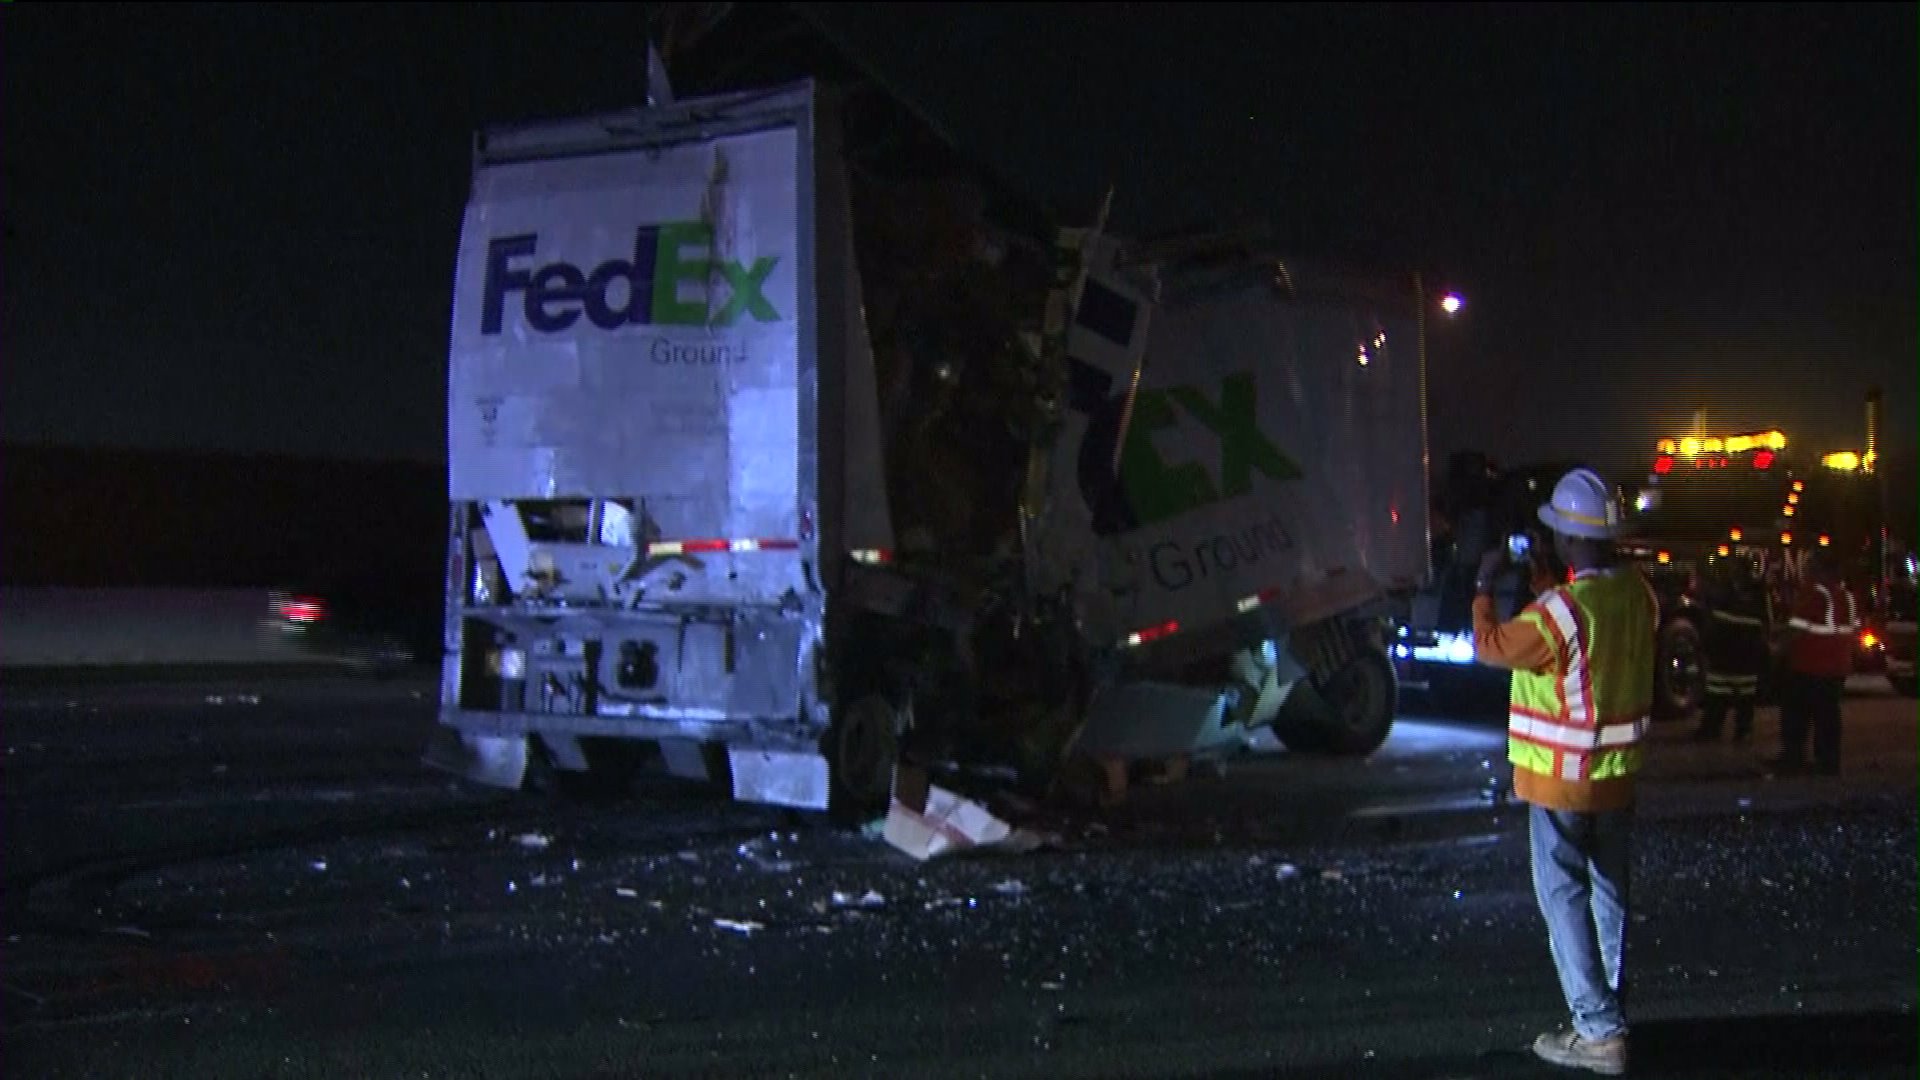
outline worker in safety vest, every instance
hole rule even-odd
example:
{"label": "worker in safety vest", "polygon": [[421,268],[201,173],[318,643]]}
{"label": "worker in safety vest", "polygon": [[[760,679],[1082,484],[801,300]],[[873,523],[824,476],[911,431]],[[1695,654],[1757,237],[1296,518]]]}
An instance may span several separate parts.
{"label": "worker in safety vest", "polygon": [[1750,737],[1760,680],[1770,661],[1769,631],[1772,621],[1772,606],[1767,591],[1754,574],[1752,561],[1742,558],[1722,558],[1709,571],[1703,597],[1706,615],[1703,639],[1706,666],[1705,691],[1701,725],[1694,737],[1701,742],[1719,739],[1729,712],[1734,715],[1733,738],[1741,742]]}
{"label": "worker in safety vest", "polygon": [[1571,582],[1548,589],[1510,621],[1497,622],[1491,590],[1504,552],[1491,553],[1481,564],[1473,607],[1474,654],[1481,663],[1512,670],[1508,748],[1517,799],[1529,803],[1532,879],[1572,1023],[1573,1031],[1542,1035],[1532,1044],[1535,1055],[1554,1064],[1617,1076],[1627,1071],[1627,1028],[1622,997],[1634,785],[1652,705],[1658,604],[1651,586],[1638,570],[1619,561],[1613,543],[1624,517],[1607,484],[1591,470],[1577,469],[1563,476],[1538,516],[1553,532],[1556,552],[1573,573]]}
{"label": "worker in safety vest", "polygon": [[1810,728],[1815,771],[1833,776],[1840,770],[1841,708],[1845,680],[1852,672],[1854,640],[1859,628],[1859,614],[1855,599],[1842,580],[1838,564],[1829,549],[1821,548],[1809,553],[1806,572],[1796,593],[1788,628],[1789,636],[1781,699],[1782,755],[1773,763],[1776,772],[1803,772]]}

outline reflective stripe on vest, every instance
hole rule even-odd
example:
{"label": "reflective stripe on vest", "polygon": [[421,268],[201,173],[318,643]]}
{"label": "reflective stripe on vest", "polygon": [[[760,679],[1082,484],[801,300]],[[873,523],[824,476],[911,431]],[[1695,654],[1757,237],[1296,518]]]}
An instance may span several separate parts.
{"label": "reflective stripe on vest", "polygon": [[1650,725],[1654,638],[1659,613],[1649,585],[1636,573],[1580,575],[1572,584],[1547,591],[1520,617],[1545,635],[1556,661],[1545,673],[1513,672],[1509,724],[1509,759],[1514,766],[1565,781],[1593,781],[1628,775],[1637,770],[1642,759],[1638,745]]}
{"label": "reflective stripe on vest", "polygon": [[1845,622],[1837,621],[1838,605],[1829,586],[1817,584],[1813,587],[1821,596],[1825,604],[1823,623],[1815,623],[1797,616],[1789,619],[1788,625],[1796,630],[1819,635],[1834,635],[1851,634],[1859,629],[1857,610],[1851,591],[1843,589],[1842,594],[1846,600],[1847,613]]}

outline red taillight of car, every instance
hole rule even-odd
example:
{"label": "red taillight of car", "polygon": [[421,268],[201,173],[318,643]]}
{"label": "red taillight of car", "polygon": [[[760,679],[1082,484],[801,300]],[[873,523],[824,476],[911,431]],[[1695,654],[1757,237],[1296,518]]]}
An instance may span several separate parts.
{"label": "red taillight of car", "polygon": [[291,622],[309,624],[321,621],[326,616],[326,606],[322,600],[305,597],[297,597],[279,602],[279,614],[282,619]]}

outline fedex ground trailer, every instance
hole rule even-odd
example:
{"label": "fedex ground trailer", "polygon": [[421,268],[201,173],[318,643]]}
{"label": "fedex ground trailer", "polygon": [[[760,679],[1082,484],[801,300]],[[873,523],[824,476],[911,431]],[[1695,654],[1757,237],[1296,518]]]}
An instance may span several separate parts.
{"label": "fedex ground trailer", "polygon": [[589,772],[650,741],[690,768],[723,762],[737,798],[806,807],[881,801],[902,753],[1003,761],[1042,776],[1075,754],[1132,757],[1225,751],[1268,723],[1297,748],[1366,754],[1386,738],[1397,700],[1385,633],[1394,598],[1419,586],[1428,565],[1422,301],[1417,281],[1341,277],[1227,245],[1137,246],[1096,227],[1037,234],[994,221],[951,173],[927,178],[939,146],[897,168],[899,140],[871,139],[834,89],[805,83],[484,133],[478,146],[455,278],[449,385],[449,547],[441,735],[428,760],[487,783],[520,785],[530,765]]}

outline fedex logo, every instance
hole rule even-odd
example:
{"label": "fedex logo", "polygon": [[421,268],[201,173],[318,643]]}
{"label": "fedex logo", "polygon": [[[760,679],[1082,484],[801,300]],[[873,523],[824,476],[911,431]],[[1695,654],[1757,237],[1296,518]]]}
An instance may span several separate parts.
{"label": "fedex logo", "polygon": [[[588,271],[562,260],[532,268],[539,236],[532,233],[496,238],[488,242],[481,322],[482,335],[500,334],[509,294],[519,294],[525,323],[538,334],[558,333],[575,325],[583,314],[595,326],[607,331],[628,325],[730,326],[744,315],[763,323],[781,318],[762,292],[778,259],[764,255],[750,264],[709,258],[712,228],[703,222],[687,221],[637,227],[630,259],[610,259]],[[726,297],[714,311],[706,294],[683,300],[682,284],[704,285],[716,272],[726,282]]]}

